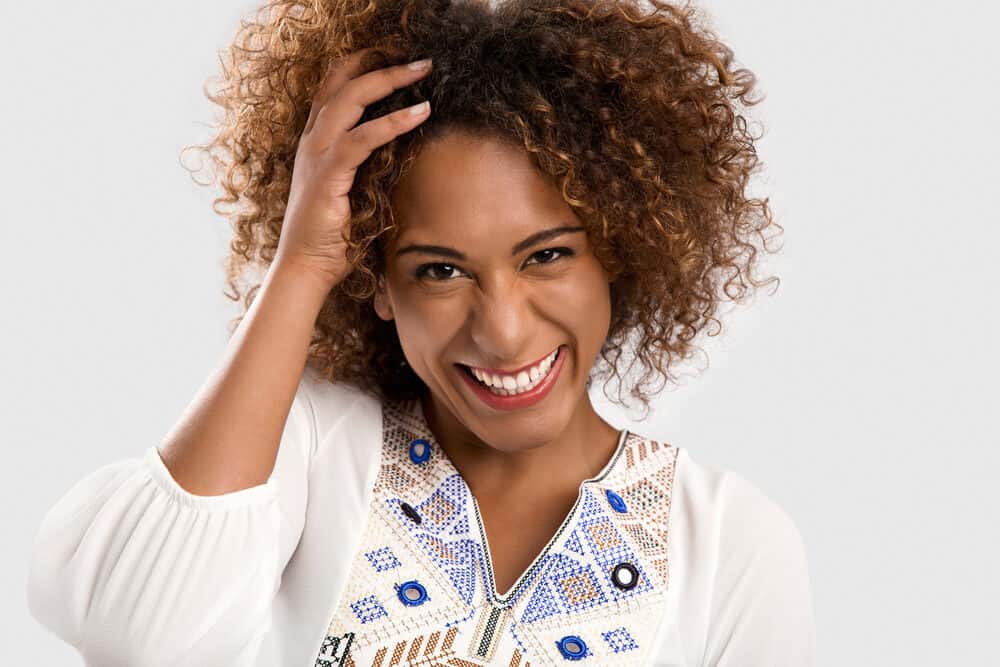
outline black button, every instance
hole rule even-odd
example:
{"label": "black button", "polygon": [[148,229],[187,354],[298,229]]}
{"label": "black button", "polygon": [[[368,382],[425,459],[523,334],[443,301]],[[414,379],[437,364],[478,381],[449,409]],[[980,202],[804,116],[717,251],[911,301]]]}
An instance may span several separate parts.
{"label": "black button", "polygon": [[419,525],[422,521],[422,518],[412,506],[405,502],[401,502],[400,508],[405,515],[410,519]]}
{"label": "black button", "polygon": [[611,575],[612,581],[615,586],[623,590],[629,590],[633,588],[637,585],[639,577],[637,569],[631,563],[623,562],[615,566]]}

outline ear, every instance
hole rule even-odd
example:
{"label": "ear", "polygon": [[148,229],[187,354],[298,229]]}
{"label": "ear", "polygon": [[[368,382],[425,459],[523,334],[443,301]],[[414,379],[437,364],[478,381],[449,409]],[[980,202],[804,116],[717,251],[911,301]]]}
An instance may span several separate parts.
{"label": "ear", "polygon": [[384,274],[377,277],[377,283],[373,301],[374,308],[378,316],[385,321],[390,321],[394,318],[390,301],[386,292]]}

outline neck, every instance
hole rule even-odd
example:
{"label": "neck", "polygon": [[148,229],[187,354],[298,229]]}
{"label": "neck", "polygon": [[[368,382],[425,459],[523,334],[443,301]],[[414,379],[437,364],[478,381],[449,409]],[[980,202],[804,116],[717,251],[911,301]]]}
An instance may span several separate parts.
{"label": "neck", "polygon": [[528,421],[522,426],[505,428],[499,419],[490,433],[475,432],[427,392],[419,399],[425,419],[437,442],[477,496],[515,492],[526,487],[560,489],[576,488],[581,481],[596,476],[614,455],[620,433],[594,410],[588,392],[576,399],[569,421],[551,433],[537,433],[553,421],[543,419],[529,421],[512,413],[507,419]]}

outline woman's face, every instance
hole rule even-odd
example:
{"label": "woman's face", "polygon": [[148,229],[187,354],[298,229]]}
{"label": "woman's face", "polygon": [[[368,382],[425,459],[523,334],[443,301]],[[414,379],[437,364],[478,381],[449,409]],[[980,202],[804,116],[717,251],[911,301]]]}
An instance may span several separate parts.
{"label": "woman's face", "polygon": [[[592,253],[582,223],[549,182],[533,167],[525,150],[502,141],[453,132],[427,145],[392,194],[392,206],[401,232],[386,253],[386,276],[373,302],[380,318],[394,321],[406,361],[429,388],[436,413],[450,412],[459,436],[506,451],[534,448],[556,439],[571,422],[591,410],[585,382],[607,336],[610,320],[609,276]],[[527,405],[498,407],[476,390],[462,365],[511,371],[544,359],[558,348],[560,356],[542,382],[549,388],[542,398]],[[543,238],[535,235],[557,229]]]}

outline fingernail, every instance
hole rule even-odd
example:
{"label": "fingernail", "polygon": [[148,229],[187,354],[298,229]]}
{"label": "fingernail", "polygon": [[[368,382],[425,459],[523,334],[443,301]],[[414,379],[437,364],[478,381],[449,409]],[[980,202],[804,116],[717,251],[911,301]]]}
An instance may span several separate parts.
{"label": "fingernail", "polygon": [[429,101],[425,101],[414,105],[409,108],[410,115],[419,115],[425,112],[429,106]]}
{"label": "fingernail", "polygon": [[431,63],[431,59],[422,59],[409,63],[408,66],[411,69],[427,69]]}

